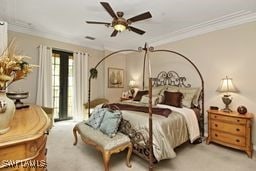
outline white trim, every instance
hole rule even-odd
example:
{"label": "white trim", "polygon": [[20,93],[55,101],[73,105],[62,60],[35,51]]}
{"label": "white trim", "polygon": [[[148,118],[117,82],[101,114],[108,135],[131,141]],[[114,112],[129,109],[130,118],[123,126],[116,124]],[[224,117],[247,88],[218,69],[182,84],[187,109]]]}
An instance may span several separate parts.
{"label": "white trim", "polygon": [[[239,11],[234,13],[227,15],[211,20],[195,25],[187,27],[163,36],[158,41],[153,40],[149,41],[151,46],[156,46],[164,44],[169,43],[188,38],[193,37],[207,33],[235,26],[250,22],[256,21],[256,14],[255,12],[253,13],[249,11]],[[166,39],[164,38],[169,37]]]}
{"label": "white trim", "polygon": [[[87,48],[87,47],[99,50],[103,50],[103,47],[98,46],[96,45],[92,45],[92,42],[86,41],[85,39],[85,42],[82,42],[71,37],[63,36],[65,35],[60,35],[60,33],[48,32],[43,32],[36,29],[28,25],[28,26],[17,24],[15,24],[9,23],[8,28],[8,30],[16,32],[18,32],[31,35],[40,37],[50,39],[57,41],[62,41],[60,42],[68,43],[81,46]],[[84,46],[86,44],[86,47]]]}
{"label": "white trim", "polygon": [[[242,10],[224,16],[194,25],[181,29],[177,31],[166,34],[156,38],[146,41],[152,46],[156,46],[177,41],[188,38],[193,37],[207,33],[239,25],[250,22],[256,21],[256,12],[246,11]],[[109,47],[105,47],[102,43],[96,46],[97,42],[93,45],[94,42],[87,41],[83,41],[75,39],[71,36],[67,37],[58,33],[44,31],[44,32],[32,27],[33,26],[29,24],[9,23],[8,29],[12,31],[19,32],[32,35],[46,38],[51,39],[58,41],[69,43],[85,47],[83,46],[86,44],[87,47],[96,49],[101,50],[117,50]]]}
{"label": "white trim", "polygon": [[253,145],[253,150],[256,151],[256,145]]}

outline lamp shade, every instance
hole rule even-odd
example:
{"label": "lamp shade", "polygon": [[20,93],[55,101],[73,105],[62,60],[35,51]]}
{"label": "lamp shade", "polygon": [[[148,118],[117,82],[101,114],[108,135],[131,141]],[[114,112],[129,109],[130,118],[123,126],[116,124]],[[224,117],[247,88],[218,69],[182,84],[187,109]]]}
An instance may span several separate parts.
{"label": "lamp shade", "polygon": [[129,82],[129,86],[133,88],[135,85],[135,81],[134,80],[130,80]]}
{"label": "lamp shade", "polygon": [[217,89],[218,92],[238,92],[238,90],[234,85],[232,81],[232,78],[231,78],[225,77],[227,78],[223,78],[220,83],[219,87]]}

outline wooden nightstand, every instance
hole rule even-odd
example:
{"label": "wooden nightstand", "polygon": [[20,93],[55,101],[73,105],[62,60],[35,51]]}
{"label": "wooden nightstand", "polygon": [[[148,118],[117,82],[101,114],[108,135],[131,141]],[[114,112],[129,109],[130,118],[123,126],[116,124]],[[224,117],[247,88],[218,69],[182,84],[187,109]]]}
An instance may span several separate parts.
{"label": "wooden nightstand", "polygon": [[236,112],[227,113],[219,110],[208,110],[208,137],[206,143],[209,144],[210,142],[214,142],[223,145],[240,150],[245,151],[249,157],[252,157],[253,152],[252,139],[252,124],[253,114],[249,113],[242,115]]}

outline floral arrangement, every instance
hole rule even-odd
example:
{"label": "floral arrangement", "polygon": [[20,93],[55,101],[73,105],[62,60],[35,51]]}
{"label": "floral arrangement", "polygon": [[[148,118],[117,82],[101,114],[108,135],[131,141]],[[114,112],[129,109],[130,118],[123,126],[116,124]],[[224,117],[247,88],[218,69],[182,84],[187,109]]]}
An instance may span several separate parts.
{"label": "floral arrangement", "polygon": [[7,87],[14,82],[25,78],[26,77],[28,73],[32,72],[32,68],[36,65],[32,65],[23,60],[31,58],[26,56],[16,54],[16,49],[14,44],[15,40],[12,40],[10,44],[8,46],[0,56],[0,90],[6,90]]}

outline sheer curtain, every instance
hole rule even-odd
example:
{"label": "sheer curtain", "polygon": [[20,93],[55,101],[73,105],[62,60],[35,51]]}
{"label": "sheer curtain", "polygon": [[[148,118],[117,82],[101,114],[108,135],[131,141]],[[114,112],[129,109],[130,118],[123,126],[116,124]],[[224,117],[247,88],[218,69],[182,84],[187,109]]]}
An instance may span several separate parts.
{"label": "sheer curtain", "polygon": [[51,64],[52,56],[52,48],[48,47],[44,45],[40,45],[39,48],[39,57],[38,82],[37,91],[36,104],[47,107],[53,107],[52,100],[52,62]]}
{"label": "sheer curtain", "polygon": [[73,101],[72,106],[73,118],[75,121],[79,121],[85,119],[84,113],[84,109],[83,104],[87,101],[88,97],[87,94],[88,96],[87,90],[88,92],[88,55],[87,53],[79,52],[74,52],[73,57],[74,55],[73,78]]}
{"label": "sheer curtain", "polygon": [[2,21],[0,21],[0,55],[2,55],[3,51],[6,49],[7,45],[7,23]]}

